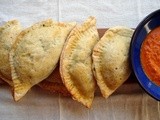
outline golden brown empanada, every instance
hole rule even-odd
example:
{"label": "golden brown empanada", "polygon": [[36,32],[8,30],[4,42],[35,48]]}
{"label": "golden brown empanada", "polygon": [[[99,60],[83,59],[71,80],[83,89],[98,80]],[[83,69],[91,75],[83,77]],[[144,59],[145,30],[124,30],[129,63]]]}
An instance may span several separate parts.
{"label": "golden brown empanada", "polygon": [[11,70],[9,62],[9,53],[11,49],[11,47],[15,41],[15,39],[20,32],[21,30],[22,29],[20,24],[19,21],[15,20],[12,20],[7,22],[2,26],[0,28],[0,78],[1,78],[5,81],[10,85],[12,86],[13,84],[11,76]]}
{"label": "golden brown empanada", "polygon": [[80,102],[86,106],[89,107],[91,106],[94,96],[95,87],[95,83],[91,67],[92,65],[92,61],[91,57],[92,49],[99,39],[99,37],[96,26],[96,19],[93,17],[89,17],[83,24],[75,27],[70,34],[68,38],[64,48],[63,49],[60,60],[60,72],[62,79],[63,82],[66,87],[71,94],[73,99],[74,99]]}
{"label": "golden brown empanada", "polygon": [[36,24],[24,30],[19,34],[13,47],[10,53],[10,60],[12,76],[13,81],[14,85],[14,98],[16,101],[23,97],[31,87],[40,82],[49,76],[55,68],[58,62],[63,45],[68,35],[73,28],[76,24],[77,23],[59,23],[55,22],[50,19],[49,20],[43,21]]}
{"label": "golden brown empanada", "polygon": [[132,29],[120,26],[119,26],[108,29],[106,32],[99,42],[94,46],[92,57],[93,57],[94,73],[99,87],[103,96],[107,98],[110,95],[126,80],[127,80],[131,72],[131,70],[129,64],[129,51],[130,43],[133,32],[133,30]]}

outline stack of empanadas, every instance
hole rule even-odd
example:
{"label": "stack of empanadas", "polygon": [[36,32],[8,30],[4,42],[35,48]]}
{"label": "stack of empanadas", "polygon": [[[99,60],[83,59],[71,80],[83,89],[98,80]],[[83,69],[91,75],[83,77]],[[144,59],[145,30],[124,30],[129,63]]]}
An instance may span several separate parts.
{"label": "stack of empanadas", "polygon": [[94,93],[97,86],[99,87],[103,96],[107,97],[113,93],[129,76],[131,71],[129,65],[129,49],[131,37],[133,33],[133,30],[125,27],[116,27],[108,29],[100,40],[96,25],[96,19],[93,17],[89,17],[85,22],[80,25],[75,22],[67,23],[62,23],[54,21],[51,19],[37,23],[28,28],[22,30],[19,22],[15,20],[8,22],[0,28],[0,62],[0,77],[10,85],[13,87],[13,96],[16,101],[22,98],[33,86],[38,84],[42,88],[57,93],[61,93],[66,96],[70,96],[87,107],[91,107],[92,102],[94,98]]}

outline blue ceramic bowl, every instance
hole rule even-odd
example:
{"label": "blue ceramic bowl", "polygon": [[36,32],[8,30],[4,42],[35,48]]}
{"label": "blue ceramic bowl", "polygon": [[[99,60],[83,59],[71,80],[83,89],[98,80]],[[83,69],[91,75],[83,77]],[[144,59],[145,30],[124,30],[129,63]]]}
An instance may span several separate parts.
{"label": "blue ceramic bowl", "polygon": [[138,80],[143,89],[154,98],[158,100],[160,100],[160,86],[158,86],[149,79],[144,72],[141,64],[140,57],[140,51],[142,43],[149,32],[159,26],[160,26],[160,9],[150,14],[139,24],[135,30],[135,31],[132,38],[131,45],[130,54],[132,67],[136,77]]}

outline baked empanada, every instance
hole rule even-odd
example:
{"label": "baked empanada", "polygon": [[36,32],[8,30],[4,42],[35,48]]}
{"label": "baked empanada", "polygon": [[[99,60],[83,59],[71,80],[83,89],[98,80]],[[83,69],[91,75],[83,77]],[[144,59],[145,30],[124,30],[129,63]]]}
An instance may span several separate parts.
{"label": "baked empanada", "polygon": [[43,21],[36,24],[24,30],[19,34],[13,47],[10,53],[10,60],[12,77],[14,85],[13,84],[14,90],[14,94],[13,94],[15,101],[16,101],[23,97],[31,87],[40,82],[49,76],[55,68],[58,62],[63,45],[67,37],[70,32],[74,27],[77,23],[61,23],[55,22],[50,19],[49,20]]}
{"label": "baked empanada", "polygon": [[98,85],[101,91],[102,95],[106,98],[114,92],[123,82],[127,80],[131,72],[131,70],[129,64],[129,51],[130,43],[133,32],[133,30],[132,29],[120,26],[116,26],[118,27],[114,27],[107,30],[104,35],[100,40],[94,47],[92,56],[93,58],[94,72],[96,79]]}
{"label": "baked empanada", "polygon": [[21,30],[22,29],[20,24],[19,21],[15,20],[12,20],[7,22],[2,26],[0,28],[0,78],[1,78],[5,81],[10,85],[12,86],[13,84],[11,76],[11,70],[9,62],[9,53],[11,49],[11,47],[15,41],[15,39],[20,32]]}
{"label": "baked empanada", "polygon": [[91,57],[92,49],[99,39],[99,37],[96,26],[96,19],[93,17],[89,17],[83,24],[75,27],[71,32],[65,44],[65,47],[63,48],[60,60],[60,72],[62,79],[63,82],[66,87],[71,94],[73,99],[74,99],[80,102],[86,106],[89,107],[91,106],[94,96],[95,86],[95,82],[93,77],[92,68],[91,70],[92,65],[92,61]]}

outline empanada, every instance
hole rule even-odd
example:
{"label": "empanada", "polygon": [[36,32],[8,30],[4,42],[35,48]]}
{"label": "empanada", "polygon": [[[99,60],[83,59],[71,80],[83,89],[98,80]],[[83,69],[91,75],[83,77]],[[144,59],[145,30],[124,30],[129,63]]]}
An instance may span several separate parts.
{"label": "empanada", "polygon": [[40,82],[49,76],[55,68],[58,62],[63,45],[67,37],[70,32],[74,27],[76,24],[75,22],[71,23],[59,23],[55,22],[50,19],[49,20],[43,21],[36,24],[24,30],[19,34],[13,47],[10,53],[10,60],[12,77],[14,85],[14,94],[13,94],[15,101],[16,101],[23,97],[31,87]]}
{"label": "empanada", "polygon": [[0,28],[0,78],[1,78],[5,81],[10,85],[12,86],[13,84],[11,76],[11,70],[9,62],[9,53],[11,49],[11,47],[15,41],[15,39],[20,32],[21,30],[22,29],[20,24],[19,21],[15,20],[12,20],[7,22],[2,26]]}
{"label": "empanada", "polygon": [[92,65],[92,61],[91,57],[92,49],[99,39],[99,37],[96,26],[96,19],[93,17],[89,17],[83,24],[75,27],[70,34],[68,38],[64,48],[63,48],[60,60],[60,72],[62,79],[63,82],[66,87],[71,94],[73,99],[74,99],[80,102],[86,106],[89,107],[91,106],[94,96],[95,86],[95,82],[93,77],[92,68],[91,70]]}
{"label": "empanada", "polygon": [[123,82],[127,80],[131,72],[131,70],[129,64],[129,51],[130,43],[133,32],[133,30],[132,29],[120,26],[116,26],[118,27],[115,27],[108,29],[104,35],[100,40],[94,47],[92,56],[93,58],[94,72],[96,79],[98,85],[101,91],[102,95],[106,98],[114,92]]}

